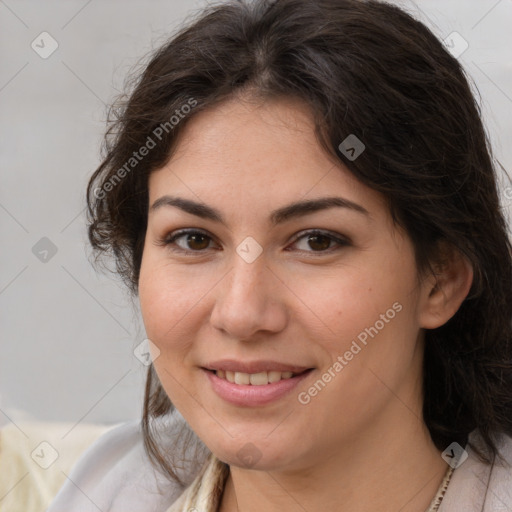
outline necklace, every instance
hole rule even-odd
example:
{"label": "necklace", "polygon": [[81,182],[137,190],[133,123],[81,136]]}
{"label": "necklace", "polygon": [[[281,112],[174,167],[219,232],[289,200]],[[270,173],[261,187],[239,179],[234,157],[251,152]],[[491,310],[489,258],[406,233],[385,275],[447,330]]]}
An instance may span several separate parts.
{"label": "necklace", "polygon": [[[218,512],[222,495],[227,478],[229,474],[229,466],[219,460],[211,454],[201,472],[197,475],[196,479],[193,483],[181,497],[169,508],[167,512],[181,512],[193,510],[200,510],[206,512]],[[454,469],[449,466],[439,487],[426,512],[437,512],[450,482]]]}
{"label": "necklace", "polygon": [[431,502],[426,512],[436,512],[439,508],[446,491],[454,470],[452,466],[448,466],[448,468],[435,496]]}

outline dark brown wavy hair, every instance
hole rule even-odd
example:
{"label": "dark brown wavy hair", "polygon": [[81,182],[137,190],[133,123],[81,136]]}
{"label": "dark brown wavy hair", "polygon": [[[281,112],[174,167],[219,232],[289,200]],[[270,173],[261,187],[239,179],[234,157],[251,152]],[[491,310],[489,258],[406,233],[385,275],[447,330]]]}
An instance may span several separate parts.
{"label": "dark brown wavy hair", "polygon": [[[256,0],[245,2],[228,1],[205,8],[148,58],[127,83],[127,92],[111,105],[102,161],[87,185],[88,235],[96,256],[113,254],[116,272],[122,277],[135,298],[138,294],[138,281],[147,222],[149,173],[165,164],[173,154],[178,136],[189,119],[205,108],[248,91],[260,100],[290,96],[302,100],[313,111],[318,141],[328,153],[344,164],[359,181],[384,195],[396,224],[404,228],[413,242],[419,271],[427,270],[439,254],[440,241],[454,247],[469,259],[475,271],[470,293],[455,315],[443,326],[426,332],[424,359],[423,418],[439,451],[455,440],[464,446],[471,431],[478,429],[485,449],[474,448],[482,460],[490,464],[498,454],[498,438],[503,434],[512,435],[512,279],[511,247],[501,210],[491,146],[463,67],[425,25],[395,5],[373,0]],[[180,481],[152,434],[151,419],[167,414],[174,408],[150,365],[147,376],[142,423],[146,450],[151,460],[173,478]],[[355,161],[348,160],[337,147],[351,133],[365,143],[366,149]],[[158,143],[142,158],[132,161],[133,153],[149,142],[148,136]]]}

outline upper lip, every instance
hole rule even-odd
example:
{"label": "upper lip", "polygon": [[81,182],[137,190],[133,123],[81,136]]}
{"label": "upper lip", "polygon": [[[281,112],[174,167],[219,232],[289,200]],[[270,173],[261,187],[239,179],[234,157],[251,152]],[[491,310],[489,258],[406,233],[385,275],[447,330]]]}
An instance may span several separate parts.
{"label": "upper lip", "polygon": [[208,363],[202,367],[209,370],[220,370],[245,373],[258,373],[266,371],[276,371],[285,372],[300,373],[311,368],[312,367],[294,365],[278,362],[277,361],[263,360],[247,362],[238,361],[230,359],[224,359]]}

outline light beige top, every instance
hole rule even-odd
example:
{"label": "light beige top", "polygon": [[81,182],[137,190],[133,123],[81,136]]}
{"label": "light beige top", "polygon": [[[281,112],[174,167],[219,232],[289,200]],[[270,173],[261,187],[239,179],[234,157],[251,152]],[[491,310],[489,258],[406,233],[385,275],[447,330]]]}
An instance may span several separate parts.
{"label": "light beige top", "polygon": [[[182,494],[166,512],[218,512],[225,483],[229,474],[229,466],[220,460],[211,453],[194,481],[186,488]],[[435,496],[425,512],[436,512],[439,508],[453,473],[453,468],[449,466]]]}
{"label": "light beige top", "polygon": [[[154,419],[153,426],[162,453],[170,454],[169,461],[179,479],[172,478],[166,473],[157,469],[147,454],[140,420],[134,420],[111,429],[96,440],[77,461],[70,472],[60,473],[66,481],[45,512],[98,512],[98,509],[111,512],[171,511],[204,512],[215,510],[220,502],[229,471],[229,466],[211,458],[211,452],[194,433],[178,411],[174,410],[168,414]],[[480,460],[472,446],[486,452],[484,443],[478,431],[474,430],[469,436],[465,449],[468,455],[467,459],[449,475],[431,504],[429,512],[434,512],[442,498],[442,502],[436,512],[512,512],[512,436],[497,433],[496,442],[501,459],[497,459],[490,465]],[[3,466],[7,467],[7,477],[12,465],[0,449],[0,482],[5,479]],[[30,441],[23,449],[28,455],[43,437],[30,435]],[[10,497],[28,480],[28,476],[0,502],[0,512]],[[63,449],[61,457],[54,463],[56,467],[69,451]],[[28,462],[34,466],[38,465],[27,455]],[[27,512],[27,507],[12,509]],[[42,471],[46,476],[53,467]],[[442,495],[449,477],[449,486]],[[190,510],[183,506],[188,501]],[[200,472],[205,478],[196,478]],[[198,502],[206,503],[202,509]]]}

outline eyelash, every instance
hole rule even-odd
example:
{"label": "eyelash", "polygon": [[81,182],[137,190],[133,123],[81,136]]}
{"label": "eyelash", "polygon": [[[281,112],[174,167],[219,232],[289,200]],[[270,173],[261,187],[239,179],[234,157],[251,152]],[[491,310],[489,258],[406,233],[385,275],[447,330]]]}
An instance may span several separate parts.
{"label": "eyelash", "polygon": [[[182,229],[170,234],[170,235],[158,240],[157,245],[167,247],[170,251],[198,255],[202,254],[208,249],[198,250],[189,250],[178,247],[171,247],[177,239],[189,235],[199,234],[213,240],[207,233],[196,229]],[[300,250],[300,252],[309,253],[316,255],[329,254],[344,247],[351,245],[350,241],[345,238],[335,236],[327,231],[315,229],[299,233],[298,237],[295,237],[292,243],[293,244],[305,237],[319,235],[329,238],[333,241],[338,244],[338,248],[331,248],[321,251],[306,251]]]}

